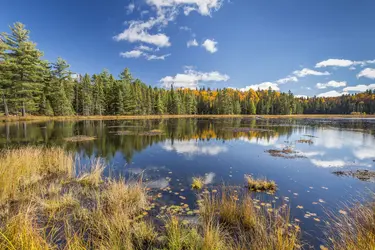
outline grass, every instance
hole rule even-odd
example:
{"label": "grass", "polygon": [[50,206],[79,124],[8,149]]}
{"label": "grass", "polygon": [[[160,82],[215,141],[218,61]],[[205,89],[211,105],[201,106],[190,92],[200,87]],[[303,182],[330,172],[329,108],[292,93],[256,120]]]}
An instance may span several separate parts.
{"label": "grass", "polygon": [[331,221],[328,226],[328,234],[330,249],[337,249],[354,250],[358,249],[365,250],[371,250],[375,249],[375,203],[369,203],[364,205],[360,204],[355,205],[351,208],[346,208],[346,210],[340,210],[339,213],[330,213]]}
{"label": "grass", "polygon": [[299,143],[312,145],[314,143],[313,140],[309,139],[300,139],[295,142]]}
{"label": "grass", "polygon": [[[292,224],[289,217],[289,210],[284,206],[272,209],[258,206],[254,200],[247,194],[239,199],[236,192],[224,187],[220,194],[205,194],[200,209],[201,218],[205,226],[211,226],[211,229],[215,231],[216,236],[214,241],[220,244],[215,249],[248,249],[250,245],[252,249],[265,249],[288,250],[301,248],[300,237],[300,231],[298,225]],[[218,247],[222,245],[226,248]]]}
{"label": "grass", "polygon": [[192,189],[199,190],[203,188],[204,184],[204,179],[200,177],[193,177],[192,179],[192,183],[191,185]]}
{"label": "grass", "polygon": [[265,179],[255,179],[250,175],[245,175],[245,180],[246,184],[245,184],[248,189],[252,191],[256,191],[258,192],[265,191],[274,192],[277,190],[277,186],[275,182]]}
{"label": "grass", "polygon": [[282,149],[272,149],[266,150],[271,156],[275,157],[279,157],[287,159],[302,158],[306,158],[305,156],[298,154],[298,152],[294,150],[290,147],[285,147]]}
{"label": "grass", "polygon": [[[199,194],[199,211],[195,223],[191,223],[176,215],[169,215],[165,221],[160,221],[156,224],[146,213],[150,207],[150,199],[141,181],[128,182],[123,179],[103,179],[102,175],[104,167],[99,160],[93,162],[89,172],[76,175],[76,163],[72,155],[59,148],[48,148],[26,147],[2,151],[0,155],[0,249],[29,249],[33,250],[46,249],[151,249],[224,250],[261,249],[292,250],[301,248],[300,229],[298,225],[291,222],[288,206],[284,205],[278,207],[274,205],[262,203],[252,198],[249,192],[240,193],[233,189],[224,187],[216,192]],[[332,249],[375,249],[375,204],[359,205],[341,212],[332,219],[329,226],[329,244]],[[276,190],[275,183],[262,181],[263,188]],[[202,186],[204,180],[197,178]]]}

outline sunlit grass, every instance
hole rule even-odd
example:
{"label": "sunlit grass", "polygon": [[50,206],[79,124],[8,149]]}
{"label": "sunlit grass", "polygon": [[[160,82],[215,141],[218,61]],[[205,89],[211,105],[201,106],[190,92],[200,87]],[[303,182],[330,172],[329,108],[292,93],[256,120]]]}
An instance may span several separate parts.
{"label": "sunlit grass", "polygon": [[265,191],[274,192],[277,190],[277,186],[275,182],[265,179],[255,179],[250,175],[245,175],[245,184],[248,189],[252,191]]}
{"label": "sunlit grass", "polygon": [[203,178],[199,177],[194,177],[192,178],[192,182],[191,186],[193,190],[194,189],[199,190],[203,188],[204,182]]}
{"label": "sunlit grass", "polygon": [[338,249],[354,250],[358,249],[365,250],[371,250],[375,249],[375,203],[369,203],[364,205],[360,204],[355,205],[351,208],[348,207],[335,213],[330,214],[331,220],[328,226],[329,231],[328,236],[331,249],[340,250]]}

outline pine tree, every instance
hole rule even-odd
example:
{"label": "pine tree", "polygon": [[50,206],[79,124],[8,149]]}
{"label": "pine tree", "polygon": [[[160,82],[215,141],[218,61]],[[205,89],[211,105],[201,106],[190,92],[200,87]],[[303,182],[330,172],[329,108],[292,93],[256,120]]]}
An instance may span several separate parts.
{"label": "pine tree", "polygon": [[82,100],[82,112],[84,116],[88,116],[92,114],[92,93],[91,91],[92,89],[90,76],[87,74],[84,75],[82,82],[82,94],[81,92]]}
{"label": "pine tree", "polygon": [[1,63],[2,71],[7,71],[6,74],[11,76],[10,97],[10,101],[14,107],[15,111],[21,109],[22,116],[25,116],[27,111],[33,112],[33,111],[38,110],[38,103],[42,93],[43,83],[42,85],[44,69],[40,58],[43,54],[38,50],[36,49],[36,45],[29,40],[29,32],[22,23],[17,22],[11,28],[11,33],[1,33],[1,40],[5,46],[5,53],[2,53]]}
{"label": "pine tree", "polygon": [[47,85],[49,85],[48,91],[49,99],[55,115],[65,116],[66,115],[70,115],[74,114],[71,100],[71,96],[69,99],[67,94],[68,92],[70,96],[71,88],[71,73],[69,70],[69,66],[66,61],[59,57],[56,63],[51,64],[51,69],[52,77],[51,82]]}
{"label": "pine tree", "polygon": [[99,115],[101,116],[104,112],[105,105],[105,101],[104,88],[102,78],[101,76],[93,75],[93,80],[94,84],[93,89],[93,97],[94,109],[94,113],[95,115]]}
{"label": "pine tree", "polygon": [[249,107],[249,111],[248,109],[249,114],[254,115],[256,114],[256,107],[253,100],[251,99],[250,98]]}
{"label": "pine tree", "polygon": [[168,109],[168,113],[171,114],[175,115],[180,114],[180,100],[178,95],[179,94],[174,91],[173,84],[169,93]]}

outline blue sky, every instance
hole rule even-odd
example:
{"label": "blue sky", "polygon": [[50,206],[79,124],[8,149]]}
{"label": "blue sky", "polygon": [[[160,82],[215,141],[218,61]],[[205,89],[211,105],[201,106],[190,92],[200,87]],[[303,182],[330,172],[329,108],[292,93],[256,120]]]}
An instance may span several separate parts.
{"label": "blue sky", "polygon": [[106,68],[112,73],[117,76],[123,68],[129,67],[133,75],[148,84],[168,87],[172,83],[180,87],[204,87],[218,88],[229,87],[242,89],[271,87],[283,91],[290,90],[297,95],[307,95],[336,96],[345,93],[354,93],[368,88],[375,89],[375,16],[373,12],[375,8],[375,1],[371,0],[302,0],[166,0],[68,0],[62,1],[32,0],[3,0],[0,12],[0,31],[8,31],[8,25],[18,21],[23,22],[31,32],[31,38],[45,54],[44,58],[53,61],[59,56],[67,60],[74,72],[95,74]]}

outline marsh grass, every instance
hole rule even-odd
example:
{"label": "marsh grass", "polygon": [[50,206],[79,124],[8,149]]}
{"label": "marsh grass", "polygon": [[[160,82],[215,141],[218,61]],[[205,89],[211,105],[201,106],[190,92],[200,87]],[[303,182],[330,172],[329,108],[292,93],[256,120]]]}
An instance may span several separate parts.
{"label": "marsh grass", "polygon": [[275,182],[271,180],[263,179],[255,179],[250,175],[245,175],[245,184],[248,189],[252,191],[255,191],[259,192],[263,191],[274,192],[277,190],[277,186]]}
{"label": "marsh grass", "polygon": [[[249,195],[239,198],[237,193],[230,189],[224,187],[220,194],[204,194],[200,209],[200,215],[204,225],[214,225],[213,229],[220,234],[220,238],[226,249],[248,249],[250,245],[252,249],[265,249],[288,250],[301,248],[299,227],[290,222],[289,211],[286,206],[272,209],[272,210],[257,206],[254,201]],[[220,245],[211,249],[221,249]]]}
{"label": "marsh grass", "polygon": [[371,250],[375,249],[375,203],[369,203],[367,204],[357,204],[351,207],[353,208],[346,207],[345,210],[341,210],[337,213],[329,212],[330,221],[327,226],[328,230],[327,237],[329,239],[328,243],[332,249],[354,250],[360,249],[363,250]]}

